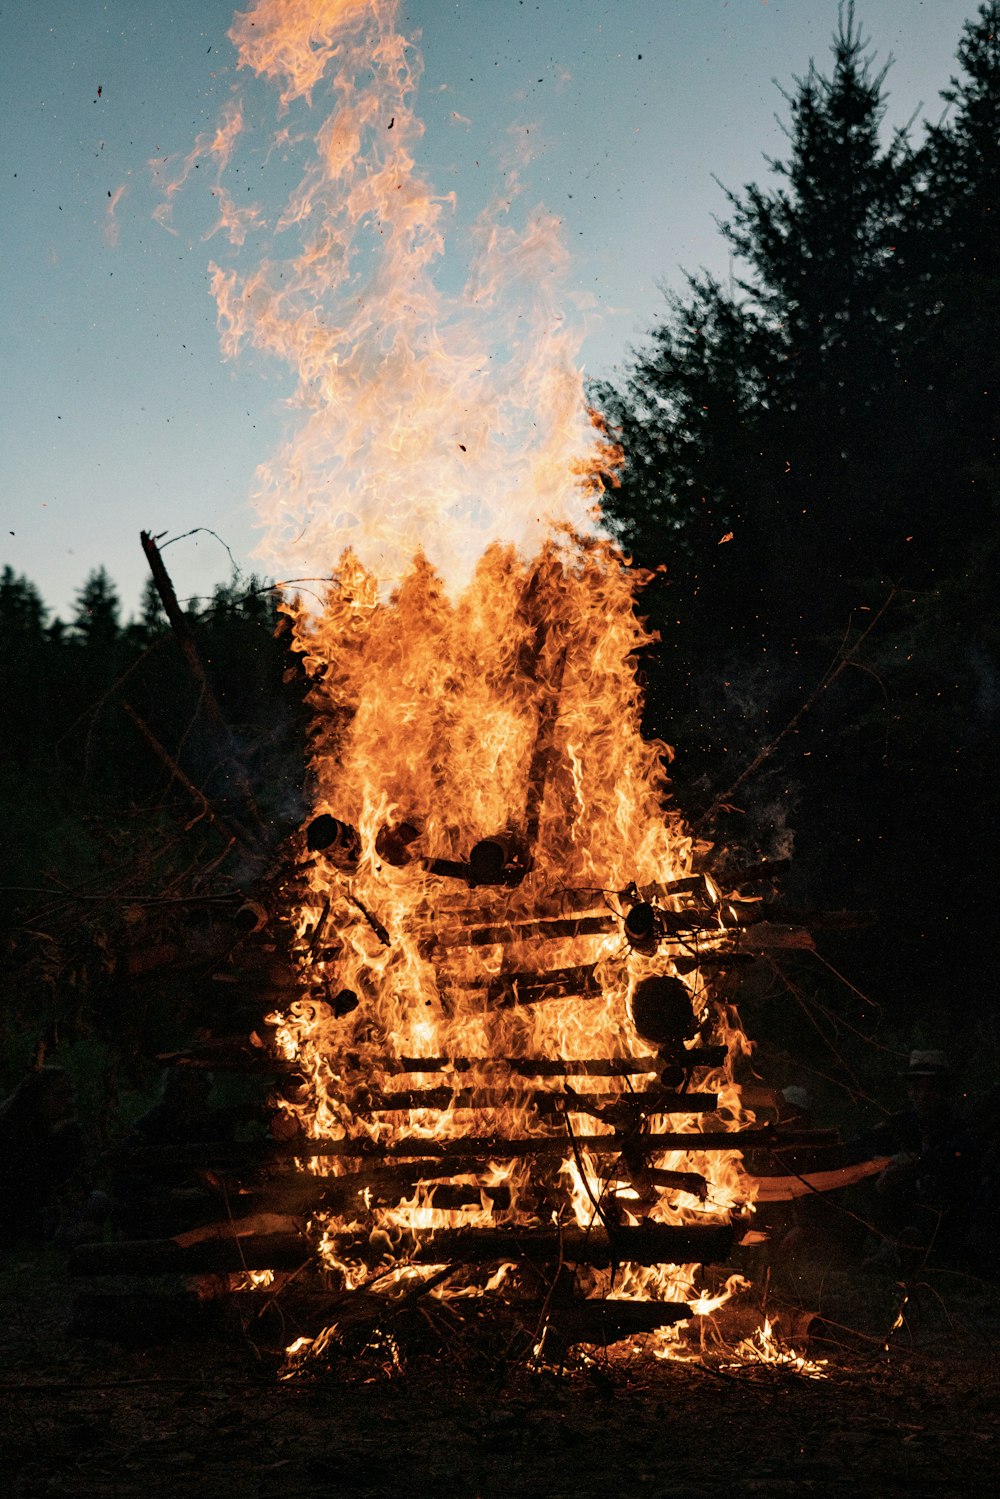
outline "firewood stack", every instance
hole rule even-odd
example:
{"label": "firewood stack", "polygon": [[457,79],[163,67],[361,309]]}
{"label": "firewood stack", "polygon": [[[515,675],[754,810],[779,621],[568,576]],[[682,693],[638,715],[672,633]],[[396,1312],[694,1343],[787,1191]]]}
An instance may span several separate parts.
{"label": "firewood stack", "polygon": [[[273,1106],[270,1131],[251,1138],[128,1148],[124,1165],[154,1186],[186,1172],[206,1188],[200,1219],[192,1223],[186,1195],[175,1233],[79,1246],[71,1268],[80,1277],[183,1275],[244,1304],[283,1298],[306,1323],[348,1309],[371,1321],[400,1303],[396,1285],[382,1297],[366,1288],[401,1267],[447,1267],[432,1279],[482,1288],[501,1264],[519,1267],[501,1300],[536,1309],[547,1301],[547,1348],[624,1337],[687,1319],[690,1308],[680,1300],[619,1300],[580,1293],[580,1279],[619,1265],[725,1264],[749,1223],[737,1211],[713,1215],[714,1221],[650,1222],[650,1209],[662,1200],[706,1202],[712,1188],[704,1172],[655,1165],[666,1153],[696,1151],[699,1159],[741,1151],[747,1164],[772,1176],[843,1161],[832,1132],[766,1122],[736,1127],[702,1079],[720,1075],[728,1048],[717,1036],[721,997],[697,1020],[680,980],[654,975],[636,984],[631,1003],[634,1026],[650,1047],[636,1055],[365,1056],[345,1052],[337,1088],[349,1122],[336,1137],[291,1132],[283,1103],[309,1087],[299,1060],[281,1054],[279,1017],[294,1003],[345,1020],[365,1005],[363,997],[327,982],[303,984],[303,961],[337,940],[323,911],[311,930],[295,932],[289,917],[318,838],[331,834],[339,850],[352,844],[353,830],[330,820],[292,851],[297,858],[255,890],[233,916],[243,935],[211,981],[215,1016],[230,1015],[230,1026],[158,1061],[166,1067],[252,1076]],[[473,884],[472,865],[428,871],[428,904],[419,945],[436,963],[443,1003],[468,1000],[472,979],[449,977],[449,959],[457,952],[498,945],[522,955],[516,966],[475,980],[477,1005],[496,1012],[600,994],[596,963],[550,966],[545,953],[554,939],[619,936],[621,960],[669,945],[677,972],[699,965],[722,996],[727,976],[776,948],[812,945],[798,914],[757,898],[720,905],[703,876],[606,895],[565,891],[525,908],[505,883],[503,857],[487,867],[490,883]],[[558,1168],[568,1149],[579,1162],[586,1155],[603,1184],[587,1227],[568,1222]],[[417,1199],[455,1217],[450,1226],[401,1230],[396,1245],[370,1227],[370,1213]],[[505,1133],[495,1122],[513,1095],[529,1128]],[[773,881],[773,866],[735,872],[747,891]],[[529,1191],[496,1178],[509,1162],[528,1170]],[[365,1272],[354,1292],[329,1258]],[[427,1121],[457,1115],[463,1127],[442,1133]],[[335,1234],[316,1225],[334,1219],[349,1225]],[[405,1124],[379,1138],[383,1119]],[[698,950],[706,931],[714,934],[711,952]],[[378,918],[364,910],[358,916],[376,931]],[[475,1225],[460,1225],[471,1208]]]}
{"label": "firewood stack", "polygon": [[[270,1104],[269,1129],[130,1146],[123,1179],[152,1185],[161,1214],[158,1233],[79,1247],[71,1267],[80,1277],[182,1274],[213,1293],[274,1305],[312,1336],[327,1322],[372,1327],[424,1298],[467,1318],[484,1309],[513,1308],[537,1346],[560,1352],[574,1342],[606,1342],[691,1319],[697,1267],[724,1265],[750,1225],[744,1209],[758,1190],[779,1201],[813,1171],[843,1169],[835,1137],[782,1120],[769,1095],[746,1109],[732,1071],[746,1044],[730,999],[741,971],[781,949],[812,947],[805,917],[773,903],[774,864],[715,875],[691,872],[690,841],[675,815],[664,815],[658,750],[642,743],[628,659],[638,640],[630,584],[610,551],[595,549],[567,564],[551,549],[523,576],[498,553],[482,560],[497,628],[443,607],[428,569],[418,566],[393,603],[373,608],[374,584],[359,571],[346,574],[323,622],[296,621],[295,646],[311,670],[313,817],[248,893],[235,918],[243,931],[211,981],[210,1022],[195,1047],[159,1059],[173,1068],[256,1077]],[[404,619],[433,671],[415,673],[398,637]],[[501,728],[519,753],[496,759]]]}

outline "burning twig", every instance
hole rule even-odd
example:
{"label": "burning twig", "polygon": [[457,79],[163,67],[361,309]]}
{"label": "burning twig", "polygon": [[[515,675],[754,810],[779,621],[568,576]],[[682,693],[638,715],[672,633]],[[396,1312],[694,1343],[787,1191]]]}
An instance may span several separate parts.
{"label": "burning twig", "polygon": [[362,901],[351,892],[347,892],[346,897],[360,912],[380,941],[385,946],[391,946],[391,938],[386,928],[370,910],[366,907]]}

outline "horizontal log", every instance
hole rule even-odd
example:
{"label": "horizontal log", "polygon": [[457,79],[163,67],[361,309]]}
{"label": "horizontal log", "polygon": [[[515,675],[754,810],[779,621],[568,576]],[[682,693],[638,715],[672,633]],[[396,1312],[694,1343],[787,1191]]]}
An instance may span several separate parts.
{"label": "horizontal log", "polygon": [[435,877],[451,879],[459,879],[471,884],[473,880],[473,873],[469,864],[465,862],[441,858],[421,859],[420,864],[425,872]]}
{"label": "horizontal log", "polygon": [[337,1212],[354,1212],[365,1204],[393,1205],[410,1196],[420,1187],[426,1188],[425,1197],[433,1194],[430,1205],[440,1211],[456,1211],[485,1204],[494,1212],[506,1211],[511,1205],[510,1188],[505,1184],[460,1183],[438,1179],[445,1175],[440,1162],[429,1161],[424,1165],[417,1163],[378,1168],[339,1176],[305,1172],[277,1173],[239,1198],[241,1204],[258,1204],[272,1210],[295,1214],[311,1214],[320,1209]]}
{"label": "horizontal log", "polygon": [[595,964],[591,963],[547,970],[505,973],[493,975],[485,973],[476,977],[451,980],[439,973],[439,982],[446,991],[473,991],[485,989],[487,1001],[499,1008],[537,1003],[551,998],[572,996],[591,996],[602,992],[602,985],[595,975]]}
{"label": "horizontal log", "polygon": [[299,1063],[276,1057],[271,1052],[221,1053],[207,1056],[195,1049],[189,1051],[160,1054],[155,1059],[162,1067],[185,1068],[195,1071],[210,1071],[235,1075],[269,1077],[295,1076],[303,1072]]}
{"label": "horizontal log", "polygon": [[686,1070],[723,1065],[727,1056],[726,1045],[689,1048],[671,1048],[658,1054],[594,1058],[515,1057],[506,1056],[486,1057],[381,1057],[357,1063],[368,1075],[452,1071],[459,1073],[505,1069],[514,1075],[530,1077],[568,1076],[619,1077],[660,1072],[665,1064],[680,1065]]}
{"label": "horizontal log", "polygon": [[[623,924],[616,916],[609,915],[492,925],[447,932],[420,941],[418,947],[423,957],[432,957],[442,951],[485,946],[511,946],[528,941],[573,939],[620,930]],[[810,933],[801,928],[762,921],[749,928],[729,926],[725,934],[734,947],[725,950],[713,948],[695,958],[693,968],[739,962],[741,956],[782,948],[810,950],[815,946]],[[668,913],[670,930],[663,941],[666,947],[672,936],[681,943],[685,934],[693,936],[720,930],[718,921],[695,913]]]}
{"label": "horizontal log", "polygon": [[740,953],[755,954],[778,948],[812,950],[815,944],[810,932],[806,928],[761,917],[745,924],[731,919],[723,924],[713,913],[689,911],[676,912],[660,912],[659,916],[667,944],[671,938],[681,940],[687,935],[694,937],[710,937],[714,934],[731,944],[727,949],[713,948],[698,956],[698,966],[707,966],[706,960],[721,955],[728,956]]}
{"label": "horizontal log", "polygon": [[[375,1159],[387,1159],[425,1156],[446,1160],[454,1156],[470,1160],[529,1158],[536,1155],[561,1155],[571,1147],[568,1135],[561,1134],[508,1138],[498,1135],[456,1138],[438,1141],[419,1137],[403,1138],[377,1143],[368,1139],[300,1140],[283,1144],[279,1150],[285,1155],[301,1158],[328,1156]],[[629,1138],[628,1145],[647,1156],[678,1150],[696,1152],[719,1150],[741,1151],[751,1146],[766,1146],[775,1140],[773,1129],[766,1128],[731,1131],[686,1132],[664,1132],[637,1135]],[[618,1133],[573,1136],[577,1147],[595,1154],[620,1154],[626,1142]]]}
{"label": "horizontal log", "polygon": [[759,954],[749,951],[738,951],[727,949],[713,949],[697,954],[671,953],[671,961],[677,973],[681,975],[688,975],[717,970],[729,970],[734,968],[749,967],[759,960]]}
{"label": "horizontal log", "polygon": [[[123,1164],[152,1172],[181,1166],[210,1167],[223,1172],[248,1172],[287,1159],[339,1158],[368,1160],[431,1159],[449,1162],[450,1174],[458,1174],[460,1160],[473,1169],[474,1162],[565,1154],[571,1148],[568,1134],[562,1133],[511,1138],[496,1134],[435,1140],[418,1137],[404,1137],[379,1143],[367,1138],[314,1139],[298,1137],[289,1141],[224,1142],[171,1146],[130,1146],[119,1155]],[[780,1138],[784,1150],[812,1146],[814,1140],[777,1134],[773,1125],[728,1131],[685,1131],[622,1135],[616,1132],[573,1136],[576,1146],[597,1155],[619,1155],[626,1146],[646,1157],[673,1151],[701,1152],[763,1150],[771,1154]],[[809,1131],[808,1136],[836,1137],[837,1131]]]}
{"label": "horizontal log", "polygon": [[801,1130],[789,1135],[787,1127],[778,1125],[776,1139],[764,1149],[754,1148],[745,1153],[744,1167],[750,1175],[762,1177],[781,1177],[839,1170],[850,1167],[870,1158],[870,1148],[862,1141],[844,1141],[838,1131],[817,1129]]}
{"label": "horizontal log", "polygon": [[[640,1198],[651,1202],[655,1201],[661,1191],[683,1191],[704,1200],[708,1192],[708,1181],[700,1173],[662,1169],[648,1166],[641,1159],[633,1169],[627,1163],[600,1167],[598,1173],[604,1180],[629,1182],[640,1192]],[[627,1208],[629,1203],[627,1198],[623,1205]]]}
{"label": "horizontal log", "polygon": [[526,908],[522,893],[493,891],[483,900],[476,902],[469,892],[439,895],[416,915],[423,935],[429,937],[435,934],[442,919],[454,925],[476,925],[502,914],[511,921],[534,919],[563,918],[576,914],[606,913],[608,909],[607,895],[604,890],[587,889],[581,890],[567,889],[554,895],[539,897]]}
{"label": "horizontal log", "polygon": [[806,1196],[838,1190],[882,1172],[889,1163],[890,1157],[877,1157],[849,1166],[829,1170],[782,1176],[751,1176],[746,1179],[747,1186],[755,1192],[754,1200],[759,1203],[795,1200]]}
{"label": "horizontal log", "polygon": [[[658,1055],[615,1058],[541,1058],[483,1057],[477,1058],[425,1057],[381,1057],[358,1062],[351,1070],[367,1078],[413,1073],[453,1072],[459,1074],[484,1070],[496,1076],[498,1071],[525,1077],[560,1077],[565,1076],[620,1077],[659,1073],[668,1065],[690,1072],[700,1068],[717,1068],[725,1063],[728,1051],[725,1045],[665,1049]],[[162,1066],[191,1068],[246,1075],[279,1076],[300,1074],[302,1064],[274,1056],[270,1048],[204,1048],[200,1045],[183,1051],[157,1054],[156,1060]]]}
{"label": "horizontal log", "polygon": [[540,1351],[543,1358],[551,1362],[560,1361],[571,1346],[582,1343],[604,1347],[625,1339],[689,1320],[693,1313],[686,1303],[655,1301],[612,1300],[596,1298],[566,1307],[559,1307],[551,1312],[545,1327]]}
{"label": "horizontal log", "polygon": [[[667,1067],[689,1073],[701,1068],[717,1068],[725,1063],[728,1048],[722,1046],[701,1047],[642,1058],[577,1059],[463,1058],[380,1058],[346,1073],[360,1080],[408,1074],[488,1072],[494,1082],[504,1071],[515,1077],[622,1077],[661,1073]],[[197,1048],[189,1051],[159,1054],[156,1059],[163,1066],[267,1078],[304,1077],[301,1063],[276,1057],[269,1051],[256,1050],[232,1054],[218,1052],[205,1056]]]}
{"label": "horizontal log", "polygon": [[654,882],[616,892],[620,901],[639,899],[644,902],[695,892],[708,893],[704,874],[693,874],[670,881]]}
{"label": "horizontal log", "polygon": [[681,1067],[685,1072],[700,1068],[716,1068],[725,1064],[728,1056],[728,1047],[724,1044],[688,1047],[681,1045],[672,1045],[662,1048],[660,1054],[661,1066]]}
{"label": "horizontal log", "polygon": [[417,1057],[404,1056],[392,1058],[378,1058],[371,1062],[372,1073],[428,1073],[446,1071],[461,1073],[472,1071],[505,1069],[518,1076],[624,1076],[658,1071],[660,1064],[657,1056],[585,1059],[530,1057]]}
{"label": "horizontal log", "polygon": [[500,945],[507,946],[529,941],[564,939],[571,939],[614,931],[620,927],[620,922],[614,915],[605,915],[547,920],[518,921],[442,931],[422,941],[419,948],[428,955],[440,949]]}
{"label": "horizontal log", "polygon": [[707,1197],[709,1185],[705,1177],[698,1173],[670,1170],[647,1166],[645,1173],[646,1179],[656,1188],[673,1191],[683,1191],[702,1199]]}
{"label": "horizontal log", "polygon": [[[609,893],[605,888],[568,888],[539,897],[527,909],[516,896],[511,901],[506,917],[511,922],[552,918],[566,918],[576,914],[609,914]],[[441,894],[417,917],[426,929],[421,935],[434,936],[434,929],[430,924],[444,915],[450,923],[469,925],[480,923],[497,909],[498,898],[492,899],[488,908],[483,904],[470,904],[469,894]],[[671,897],[706,888],[704,875],[698,874],[667,881],[655,882],[640,887],[630,886],[610,894],[621,903],[633,901],[637,897],[646,900]],[[460,877],[467,878],[465,865],[455,865]]]}
{"label": "horizontal log", "polygon": [[572,997],[589,998],[602,994],[602,985],[592,976],[575,982],[547,983],[515,987],[495,983],[490,986],[489,998],[496,1009],[530,1006],[550,1000]]}
{"label": "horizontal log", "polygon": [[731,1224],[671,1225],[645,1223],[635,1227],[615,1228],[610,1234],[604,1227],[556,1229],[549,1227],[520,1230],[513,1228],[477,1228],[440,1230],[422,1238],[413,1258],[420,1263],[461,1263],[473,1264],[526,1261],[586,1264],[600,1269],[620,1262],[647,1265],[665,1264],[716,1263],[728,1257],[736,1235]]}
{"label": "horizontal log", "polygon": [[149,1275],[167,1273],[219,1273],[242,1270],[293,1269],[307,1262],[315,1252],[308,1241],[298,1234],[279,1233],[238,1237],[204,1239],[185,1247],[175,1239],[104,1242],[80,1245],[71,1251],[68,1268],[71,1275]]}
{"label": "horizontal log", "polygon": [[[656,1264],[716,1263],[728,1257],[735,1234],[730,1225],[644,1225],[615,1229],[610,1235],[605,1228],[529,1229],[456,1228],[415,1235],[416,1247],[398,1258],[424,1264],[547,1263],[576,1263],[602,1268],[621,1263]],[[76,1246],[70,1257],[69,1270],[75,1276],[223,1273],[230,1271],[297,1268],[314,1257],[314,1247],[300,1234],[272,1234],[206,1238],[183,1246],[175,1239],[110,1242]],[[377,1265],[385,1256],[381,1245],[364,1234],[334,1235],[327,1241],[339,1256]]]}
{"label": "horizontal log", "polygon": [[[464,1073],[486,1071],[496,1075],[498,1071],[526,1077],[572,1076],[619,1077],[659,1072],[667,1061],[690,1071],[700,1067],[717,1067],[726,1060],[726,1046],[696,1048],[662,1056],[574,1059],[514,1057],[380,1057],[369,1059],[358,1058],[348,1069],[365,1077],[444,1072]],[[222,1072],[275,1075],[300,1072],[300,1064],[273,1056],[270,1050],[252,1047],[225,1049],[221,1047],[206,1050],[200,1045],[183,1051],[158,1054],[156,1059],[162,1066],[187,1066]]]}
{"label": "horizontal log", "polygon": [[505,972],[497,974],[486,972],[470,977],[465,976],[452,980],[445,976],[443,982],[448,988],[460,991],[481,989],[486,984],[489,988],[491,998],[496,998],[513,988],[552,986],[561,984],[571,986],[589,983],[593,980],[596,965],[591,963],[546,969]]}
{"label": "horizontal log", "polygon": [[560,1115],[566,1112],[592,1113],[613,1110],[633,1113],[688,1114],[713,1112],[718,1106],[717,1094],[699,1093],[686,1094],[660,1089],[652,1089],[637,1093],[579,1094],[536,1090],[522,1094],[486,1088],[458,1089],[440,1088],[412,1089],[372,1094],[371,1099],[352,1106],[356,1116],[363,1117],[372,1113],[412,1111],[420,1109],[477,1111],[497,1109],[533,1109],[540,1115]]}

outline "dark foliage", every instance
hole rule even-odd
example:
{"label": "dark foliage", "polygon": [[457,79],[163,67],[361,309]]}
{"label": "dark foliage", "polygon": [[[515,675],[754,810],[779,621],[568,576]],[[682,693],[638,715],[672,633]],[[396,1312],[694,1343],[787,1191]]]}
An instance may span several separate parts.
{"label": "dark foliage", "polygon": [[797,832],[793,884],[814,905],[874,907],[882,914],[876,937],[846,940],[834,957],[887,1001],[901,1033],[922,1027],[947,1043],[971,1036],[964,996],[990,988],[989,924],[977,919],[978,891],[991,880],[997,808],[993,770],[999,675],[996,603],[1000,306],[1000,2],[988,0],[964,29],[944,117],[913,143],[906,132],[884,139],[885,68],[876,69],[850,3],[842,8],[828,73],[812,66],[786,95],[788,157],[770,162],[771,182],[728,192],[729,219],[720,229],[744,270],[728,289],[706,275],[691,278],[618,382],[597,387],[594,397],[626,451],[621,486],[607,495],[607,513],[623,544],[640,565],[668,568],[647,591],[646,606],[664,639],[648,658],[648,726],[682,749],[674,773],[680,799],[710,837],[786,853]]}
{"label": "dark foliage", "polygon": [[[160,998],[160,1013],[140,1005],[122,973],[147,966],[143,954],[201,945],[208,959],[214,947],[207,907],[183,903],[241,887],[252,872],[247,839],[229,836],[243,827],[253,802],[255,846],[267,850],[300,818],[304,758],[300,699],[282,680],[290,661],[276,629],[281,619],[273,592],[255,579],[217,587],[211,599],[187,611],[197,649],[230,731],[221,733],[211,721],[152,588],[146,588],[140,618],[123,626],[117,593],[103,568],[85,579],[70,625],[51,622],[34,586],[6,567],[0,578],[0,819],[4,832],[0,933],[5,949],[0,1061],[14,1078],[36,1044],[94,1034],[137,1057],[186,1035],[189,983]],[[137,720],[161,747],[157,754]]]}

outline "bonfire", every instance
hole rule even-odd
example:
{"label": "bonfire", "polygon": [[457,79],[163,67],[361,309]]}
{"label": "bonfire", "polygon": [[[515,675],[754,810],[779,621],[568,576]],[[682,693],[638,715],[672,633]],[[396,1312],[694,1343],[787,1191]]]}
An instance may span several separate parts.
{"label": "bonfire", "polygon": [[[768,920],[753,870],[722,878],[669,799],[669,748],[641,737],[637,655],[650,640],[636,612],[640,578],[601,530],[600,493],[615,475],[615,441],[586,410],[573,327],[558,294],[566,259],[553,215],[521,205],[517,153],[507,160],[501,195],[465,233],[465,288],[445,295],[438,275],[455,209],[419,173],[418,50],[398,29],[398,0],[261,0],[230,29],[248,87],[277,86],[279,133],[261,143],[246,99],[236,91],[221,123],[181,163],[160,163],[165,224],[197,165],[209,181],[221,251],[211,273],[226,354],[251,346],[286,361],[297,381],[287,442],[258,472],[264,556],[287,579],[284,608],[310,705],[309,813],[288,851],[271,933],[290,965],[285,994],[252,1036],[283,1076],[272,1128],[284,1162],[271,1190],[299,1208],[264,1225],[296,1234],[297,1253],[253,1261],[248,1218],[235,1286],[274,1297],[306,1257],[338,1308],[322,1332],[291,1344],[291,1366],[337,1341],[362,1303],[368,1331],[409,1299],[517,1312],[538,1357],[643,1333],[654,1352],[676,1349],[679,1325],[712,1315],[746,1281],[702,1267],[724,1265],[751,1227],[758,1180],[746,1170],[747,1149],[775,1141],[747,1107],[733,1076],[750,1049],[732,1001],[734,973],[768,946],[808,944],[801,930]],[[261,170],[305,148],[306,167],[275,223],[231,188],[234,162],[255,151]],[[757,1359],[774,1347],[770,1332],[754,1345]]]}

